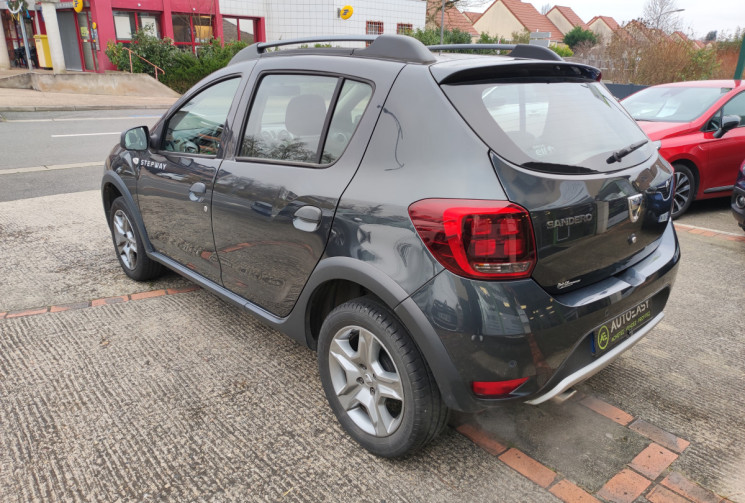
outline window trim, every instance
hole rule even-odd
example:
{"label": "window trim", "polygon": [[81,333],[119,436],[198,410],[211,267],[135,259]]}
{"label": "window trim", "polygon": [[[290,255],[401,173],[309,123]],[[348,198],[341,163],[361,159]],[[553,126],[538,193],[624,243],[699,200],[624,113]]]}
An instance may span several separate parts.
{"label": "window trim", "polygon": [[338,99],[345,82],[349,80],[366,84],[370,86],[372,91],[369,101],[363,113],[364,117],[375,93],[375,83],[367,79],[350,75],[326,72],[273,70],[267,70],[259,73],[254,82],[250,99],[242,123],[235,148],[235,154],[233,158],[236,162],[256,163],[298,167],[303,167],[315,169],[323,169],[331,167],[341,159],[355,135],[359,126],[359,122],[341,155],[331,163],[311,163],[299,161],[293,161],[245,156],[241,156],[240,153],[248,122],[261,83],[265,77],[272,75],[286,75],[297,76],[301,75],[333,77],[337,79],[337,86],[332,96],[332,100],[324,124],[321,137],[322,144],[319,150],[319,161],[322,157],[324,145],[327,139],[329,127],[338,103]]}
{"label": "window trim", "polygon": [[233,108],[239,104],[242,93],[241,83],[244,77],[243,73],[233,73],[211,81],[200,87],[190,94],[184,96],[178,106],[167,113],[163,118],[161,124],[158,128],[158,141],[159,145],[157,149],[148,148],[156,153],[162,155],[182,157],[192,157],[212,159],[225,158],[225,145],[222,141],[219,149],[216,154],[191,154],[184,152],[171,151],[163,149],[163,146],[168,125],[175,114],[180,110],[194,97],[200,94],[209,88],[231,79],[238,79],[238,86],[226,116],[226,128],[231,127],[227,122]]}

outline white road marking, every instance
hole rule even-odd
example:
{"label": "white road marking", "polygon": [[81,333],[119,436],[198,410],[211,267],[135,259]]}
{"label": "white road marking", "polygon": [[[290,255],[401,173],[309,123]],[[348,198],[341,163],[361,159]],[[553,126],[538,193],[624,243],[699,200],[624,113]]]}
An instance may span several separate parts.
{"label": "white road marking", "polygon": [[692,229],[696,229],[704,231],[713,232],[726,235],[739,237],[743,234],[729,232],[725,231],[708,228],[693,225],[682,223],[673,225],[677,225],[681,225],[679,226]]}
{"label": "white road marking", "polygon": [[45,171],[80,168],[87,167],[103,167],[103,161],[96,161],[94,162],[89,162],[69,164],[39,166],[19,168],[0,170],[0,175],[4,175],[24,173]]}
{"label": "white road marking", "polygon": [[73,137],[88,136],[112,135],[120,135],[122,132],[99,132],[97,133],[85,133],[69,134],[53,135],[49,135],[53,138]]}
{"label": "white road marking", "polygon": [[24,123],[47,122],[63,122],[86,121],[116,120],[152,119],[157,119],[161,117],[160,115],[145,115],[141,116],[113,117],[64,118],[27,119],[7,119],[2,122],[9,123]]}

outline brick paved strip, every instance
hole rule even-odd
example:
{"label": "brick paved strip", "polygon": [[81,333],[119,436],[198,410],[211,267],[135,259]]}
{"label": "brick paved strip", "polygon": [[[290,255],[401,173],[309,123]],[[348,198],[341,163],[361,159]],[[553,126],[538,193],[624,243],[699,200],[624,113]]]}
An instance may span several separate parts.
{"label": "brick paved strip", "polygon": [[190,286],[178,289],[174,289],[170,288],[166,290],[167,294],[170,295],[193,292],[201,289],[200,288],[200,287],[196,285],[191,285],[193,286]]}
{"label": "brick paved strip", "polygon": [[654,480],[664,472],[678,457],[678,455],[663,447],[657,444],[653,443],[633,459],[629,466],[649,479]]}
{"label": "brick paved strip", "polygon": [[597,413],[606,417],[623,426],[628,425],[634,418],[633,416],[597,398],[588,396],[581,401],[581,404]]}
{"label": "brick paved strip", "polygon": [[676,231],[681,232],[688,232],[688,233],[701,235],[705,237],[715,237],[732,241],[745,242],[745,236],[728,232],[683,224],[676,223],[675,226]]}
{"label": "brick paved strip", "polygon": [[161,289],[161,290],[150,291],[132,294],[129,296],[131,300],[139,300],[161,296],[166,295],[166,290]]}
{"label": "brick paved strip", "polygon": [[550,492],[566,503],[600,503],[599,500],[565,478],[550,488]]}
{"label": "brick paved strip", "polygon": [[91,302],[91,306],[94,307],[111,304],[115,304],[129,301],[129,295],[123,295],[125,296],[109,297],[110,298],[96,299]]}
{"label": "brick paved strip", "polygon": [[5,317],[8,319],[13,318],[32,316],[47,313],[49,308],[45,307],[43,308],[29,309],[18,311],[12,311],[7,313]]}
{"label": "brick paved strip", "polygon": [[499,442],[489,437],[489,435],[478,427],[468,424],[464,424],[457,427],[456,430],[457,431],[472,441],[477,445],[489,453],[493,455],[497,456],[507,450],[507,447],[503,445]]}
{"label": "brick paved strip", "polygon": [[632,503],[648,488],[651,482],[642,476],[629,469],[624,469],[605,484],[597,494],[600,497],[613,503]]}
{"label": "brick paved strip", "polygon": [[173,295],[192,292],[199,290],[200,286],[195,285],[178,289],[171,289],[142,292],[133,294],[92,300],[93,301],[57,305],[46,307],[7,312],[0,312],[0,319],[6,319],[32,316],[47,313],[55,313],[86,308],[146,299],[168,295]]}
{"label": "brick paved strip", "polygon": [[658,444],[678,453],[681,453],[690,445],[689,441],[682,439],[651,424],[641,419],[639,419],[630,424],[629,428],[649,438]]}
{"label": "brick paved strip", "polygon": [[511,448],[498,458],[513,469],[537,484],[544,488],[548,488],[556,477],[556,473],[547,467],[515,448]]}
{"label": "brick paved strip", "polygon": [[658,485],[653,488],[646,496],[646,499],[653,503],[689,503],[691,501],[663,487]]}
{"label": "brick paved strip", "polygon": [[672,472],[666,478],[662,480],[661,484],[696,503],[718,503],[722,500],[712,492],[696,484],[677,472]]}
{"label": "brick paved strip", "polygon": [[75,310],[90,307],[91,304],[88,302],[82,302],[78,303],[67,304],[61,305],[51,306],[49,312],[54,313],[71,310]]}

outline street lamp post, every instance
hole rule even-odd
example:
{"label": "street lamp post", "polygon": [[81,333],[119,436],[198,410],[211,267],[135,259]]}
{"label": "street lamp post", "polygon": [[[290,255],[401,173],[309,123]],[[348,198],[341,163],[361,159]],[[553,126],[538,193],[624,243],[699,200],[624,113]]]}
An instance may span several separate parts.
{"label": "street lamp post", "polygon": [[679,9],[677,9],[663,12],[658,15],[656,20],[655,29],[660,29],[660,25],[663,18],[663,17],[667,16],[671,14],[685,11],[684,7]]}

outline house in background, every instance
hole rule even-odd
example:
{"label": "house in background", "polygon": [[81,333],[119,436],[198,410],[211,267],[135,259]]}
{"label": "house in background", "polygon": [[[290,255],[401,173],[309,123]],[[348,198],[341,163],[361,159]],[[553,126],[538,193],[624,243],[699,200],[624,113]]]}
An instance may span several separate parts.
{"label": "house in background", "polygon": [[587,23],[587,27],[599,37],[603,44],[608,45],[612,38],[614,32],[620,28],[619,24],[612,17],[606,16],[595,16]]}
{"label": "house in background", "polygon": [[[471,37],[472,41],[476,41],[479,37],[480,33],[474,29],[472,18],[469,15],[477,14],[477,18],[480,14],[474,13],[462,12],[452,5],[451,7],[445,9],[444,16],[444,26],[446,30],[457,30],[468,33]],[[427,0],[427,11],[426,28],[439,29],[443,20],[442,9],[442,2],[439,0]]]}
{"label": "house in background", "polygon": [[559,43],[563,40],[563,32],[545,16],[540,14],[532,4],[522,2],[518,0],[495,0],[473,24],[474,29],[479,33],[485,32],[491,36],[497,36],[510,40],[513,33],[521,33],[525,30],[532,32],[550,32],[549,41]]}
{"label": "house in background", "polygon": [[587,26],[577,14],[569,7],[556,5],[547,12],[546,17],[565,35],[579,25],[582,29],[587,30]]}

